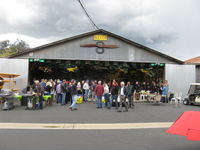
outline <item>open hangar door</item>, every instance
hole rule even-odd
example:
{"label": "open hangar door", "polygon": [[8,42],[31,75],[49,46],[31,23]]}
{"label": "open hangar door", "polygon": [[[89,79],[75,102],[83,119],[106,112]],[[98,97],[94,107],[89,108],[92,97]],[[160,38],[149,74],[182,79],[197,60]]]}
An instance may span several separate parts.
{"label": "open hangar door", "polygon": [[114,79],[118,81],[125,81],[125,82],[129,81],[133,82],[137,81],[142,82],[144,81],[149,82],[155,81],[158,82],[164,80],[165,68],[165,64],[145,63],[123,62],[100,61],[95,61],[73,60],[55,60],[33,59],[29,59],[29,82],[31,82],[35,79],[64,79],[68,80],[75,79],[80,81],[83,80],[101,80],[109,82],[113,80]]}

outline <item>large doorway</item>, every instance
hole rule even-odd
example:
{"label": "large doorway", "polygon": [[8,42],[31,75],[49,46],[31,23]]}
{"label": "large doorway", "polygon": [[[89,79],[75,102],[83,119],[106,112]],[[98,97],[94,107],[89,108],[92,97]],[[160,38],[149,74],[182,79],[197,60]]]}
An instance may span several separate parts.
{"label": "large doorway", "polygon": [[114,79],[118,80],[119,81],[137,81],[141,82],[145,81],[149,82],[154,81],[158,82],[162,80],[164,80],[165,64],[143,63],[118,62],[93,61],[71,60],[35,60],[37,61],[33,61],[29,62],[29,81],[31,82],[35,79],[64,79],[68,80],[75,79],[80,81],[83,80],[99,80],[110,81]]}

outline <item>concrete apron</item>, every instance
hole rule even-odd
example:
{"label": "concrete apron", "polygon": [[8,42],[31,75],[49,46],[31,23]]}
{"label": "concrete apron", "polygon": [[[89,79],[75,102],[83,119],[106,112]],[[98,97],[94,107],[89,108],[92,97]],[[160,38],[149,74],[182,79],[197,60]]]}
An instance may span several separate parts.
{"label": "concrete apron", "polygon": [[89,124],[71,123],[54,124],[52,123],[0,123],[0,130],[3,129],[40,129],[62,130],[73,130],[71,129],[78,130],[116,130],[123,129],[121,130],[128,129],[143,129],[162,128],[168,128],[174,123],[172,122],[154,122],[150,123],[119,123],[101,124]]}

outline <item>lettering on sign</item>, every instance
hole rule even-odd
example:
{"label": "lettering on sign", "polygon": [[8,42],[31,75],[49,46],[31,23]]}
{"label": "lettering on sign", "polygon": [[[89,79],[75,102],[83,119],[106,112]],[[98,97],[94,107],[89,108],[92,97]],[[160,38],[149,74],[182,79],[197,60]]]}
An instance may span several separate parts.
{"label": "lettering on sign", "polygon": [[106,35],[94,35],[93,39],[96,41],[107,41],[108,40],[108,36]]}

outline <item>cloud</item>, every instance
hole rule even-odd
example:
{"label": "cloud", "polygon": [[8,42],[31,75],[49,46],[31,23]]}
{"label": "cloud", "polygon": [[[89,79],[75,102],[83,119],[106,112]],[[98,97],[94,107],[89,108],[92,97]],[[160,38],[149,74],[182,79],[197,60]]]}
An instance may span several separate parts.
{"label": "cloud", "polygon": [[[9,0],[3,4],[5,5],[1,5],[0,10],[0,33],[7,33],[14,32],[41,38],[47,38],[50,36],[58,36],[66,34],[80,33],[82,31],[88,31],[87,27],[88,23],[87,19],[81,11],[77,2],[70,0],[59,0],[55,1],[51,0],[29,0],[25,1],[25,0],[20,1],[14,0]],[[84,20],[87,25],[84,25]]]}
{"label": "cloud", "polygon": [[[200,22],[198,18],[200,13],[200,4],[199,0],[175,0],[177,1],[169,0],[128,0],[124,1],[118,0],[82,0],[84,3],[90,15],[99,27],[123,36],[132,40],[150,47],[162,52],[181,59],[185,59],[199,55],[198,51],[199,31]],[[77,0],[20,0],[22,1],[14,0],[2,1],[0,7],[0,32],[1,38],[4,34],[8,38],[15,38],[19,36],[29,40],[31,46],[52,41],[57,40],[93,30],[94,29],[78,3]],[[44,41],[42,42],[35,42],[37,41]]]}

